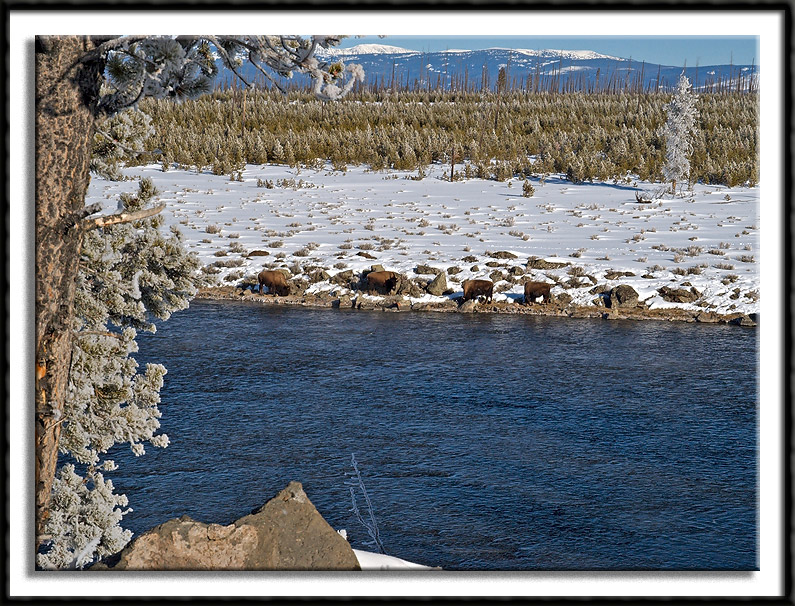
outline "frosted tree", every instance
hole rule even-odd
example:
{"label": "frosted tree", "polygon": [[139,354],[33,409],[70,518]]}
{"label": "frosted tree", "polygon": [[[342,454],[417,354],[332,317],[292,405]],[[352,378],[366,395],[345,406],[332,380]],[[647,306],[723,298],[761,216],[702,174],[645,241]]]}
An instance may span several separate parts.
{"label": "frosted tree", "polygon": [[[120,336],[80,335],[81,330],[103,332],[101,328],[87,328],[91,313],[79,310],[80,289],[88,286],[80,276],[91,248],[94,230],[146,219],[163,207],[124,209],[115,215],[95,217],[102,205],[84,206],[98,121],[135,105],[144,97],[184,99],[209,91],[217,71],[216,58],[248,85],[240,67],[246,62],[278,88],[284,89],[277,77],[289,78],[295,70],[313,77],[315,91],[321,99],[336,99],[348,92],[363,75],[360,67],[339,63],[329,66],[315,58],[316,49],[338,45],[342,36],[121,36],[42,36],[35,39],[35,199],[36,274],[35,279],[35,477],[36,545],[57,539],[44,531],[48,523],[62,433],[66,426],[81,380],[71,375],[76,350],[96,347],[100,357],[108,354],[109,339],[126,341],[128,350],[135,338],[125,329]],[[137,324],[146,324],[144,309],[157,316],[157,308],[166,313],[179,297],[165,288],[162,299],[152,295],[158,286],[146,281],[148,268],[127,276],[119,265],[104,278],[100,272],[89,283],[108,304],[108,320],[135,330]],[[130,368],[119,362],[119,377],[105,392],[122,391],[129,410],[137,383],[126,374]],[[148,436],[135,420],[136,432],[128,436],[135,449]],[[85,452],[103,453],[102,445],[90,439]],[[58,491],[68,490],[70,475],[61,473]],[[148,369],[142,380],[155,384],[157,371]],[[113,281],[128,278],[127,286],[114,293]],[[153,248],[152,254],[166,256],[167,243]],[[80,556],[83,550],[75,544],[65,550]],[[110,256],[122,248],[102,244]],[[94,487],[107,486],[97,474]],[[69,532],[54,520],[58,532]]]}
{"label": "frosted tree", "polygon": [[97,126],[93,141],[90,168],[92,172],[104,178],[115,181],[122,180],[123,176],[120,170],[120,164],[130,155],[137,155],[143,152],[145,141],[155,133],[151,118],[143,112],[127,109],[116,114],[100,122]]}
{"label": "frosted tree", "polygon": [[675,194],[677,184],[689,179],[690,171],[690,162],[689,158],[693,151],[692,138],[698,113],[695,106],[697,99],[692,89],[689,79],[682,73],[671,101],[667,108],[667,118],[663,131],[666,147],[663,175],[666,181],[671,182],[671,192]]}
{"label": "frosted tree", "polygon": [[[156,331],[151,317],[166,320],[175,310],[184,309],[195,292],[194,276],[200,264],[194,253],[187,252],[176,229],[167,237],[161,232],[163,217],[156,215],[136,221],[117,224],[88,232],[84,238],[76,287],[73,347],[67,397],[64,406],[59,451],[71,461],[62,465],[54,482],[50,512],[44,528],[45,538],[36,563],[46,569],[78,568],[120,550],[132,535],[120,525],[128,500],[126,496],[113,493],[114,485],[101,474],[118,468],[113,460],[101,458],[114,444],[127,443],[136,456],[144,454],[144,441],[161,448],[168,446],[168,436],[156,433],[160,426],[159,395],[166,369],[160,364],[148,364],[141,374],[133,355],[137,350],[137,330]],[[118,209],[129,215],[150,207],[157,193],[150,179],[143,179],[136,195],[121,194]]]}

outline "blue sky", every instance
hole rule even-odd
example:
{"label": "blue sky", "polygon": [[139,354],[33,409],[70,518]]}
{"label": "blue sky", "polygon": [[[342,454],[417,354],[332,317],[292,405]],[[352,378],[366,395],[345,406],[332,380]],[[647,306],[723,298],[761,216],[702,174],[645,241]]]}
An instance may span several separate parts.
{"label": "blue sky", "polygon": [[743,64],[759,63],[758,39],[754,36],[654,36],[637,37],[605,36],[584,37],[575,36],[541,37],[537,36],[517,37],[485,36],[390,36],[382,38],[371,36],[345,39],[341,46],[348,47],[366,43],[374,43],[396,46],[419,51],[442,51],[446,49],[479,49],[495,47],[513,48],[575,50],[590,50],[606,54],[650,63],[674,66],[717,65],[732,62],[736,65]]}

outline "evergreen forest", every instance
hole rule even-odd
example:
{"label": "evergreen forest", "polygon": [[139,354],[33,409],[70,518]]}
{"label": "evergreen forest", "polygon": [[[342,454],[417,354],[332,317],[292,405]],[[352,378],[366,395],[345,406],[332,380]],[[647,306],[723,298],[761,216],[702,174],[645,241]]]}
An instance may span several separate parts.
{"label": "evergreen forest", "polygon": [[[161,161],[165,170],[173,166],[234,176],[246,164],[284,163],[299,168],[321,169],[330,161],[334,170],[345,170],[348,165],[365,165],[372,169],[417,170],[419,178],[430,163],[456,163],[453,178],[481,178],[501,180],[564,173],[572,182],[640,179],[652,182],[662,180],[666,143],[662,131],[672,93],[626,92],[615,93],[498,91],[494,92],[362,90],[332,104],[318,100],[308,91],[291,90],[287,95],[268,89],[224,89],[181,103],[148,98],[140,101],[140,109],[151,117],[155,134],[148,139],[147,149],[159,152],[127,158],[128,165]],[[696,106],[698,115],[691,159],[691,181],[731,186],[759,183],[758,93],[725,92],[698,94]]]}

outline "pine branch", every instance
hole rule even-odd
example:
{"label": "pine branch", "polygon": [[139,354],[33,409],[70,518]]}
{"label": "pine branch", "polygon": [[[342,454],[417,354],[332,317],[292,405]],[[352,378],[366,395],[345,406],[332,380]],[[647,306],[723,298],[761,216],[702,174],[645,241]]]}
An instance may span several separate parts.
{"label": "pine branch", "polygon": [[92,219],[87,219],[82,222],[81,227],[86,230],[109,226],[122,223],[126,223],[146,218],[157,214],[166,208],[164,203],[156,207],[145,209],[130,213],[122,213],[104,216]]}
{"label": "pine branch", "polygon": [[157,151],[153,152],[150,152],[146,150],[134,150],[125,146],[108,134],[103,131],[97,129],[95,132],[124,151],[129,154],[135,155],[139,155],[149,153],[157,153]]}

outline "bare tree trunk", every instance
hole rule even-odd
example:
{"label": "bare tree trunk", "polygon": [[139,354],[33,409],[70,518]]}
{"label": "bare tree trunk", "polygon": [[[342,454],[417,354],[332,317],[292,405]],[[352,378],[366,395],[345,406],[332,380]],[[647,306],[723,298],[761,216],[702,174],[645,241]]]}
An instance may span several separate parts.
{"label": "bare tree trunk", "polygon": [[36,39],[36,89],[35,128],[36,162],[35,190],[36,204],[36,250],[35,303],[36,307],[35,472],[36,542],[38,546],[49,511],[50,498],[56,467],[60,432],[72,353],[75,287],[83,231],[80,224],[89,177],[89,161],[102,66],[97,62],[80,62],[95,44],[86,37],[41,37]]}

